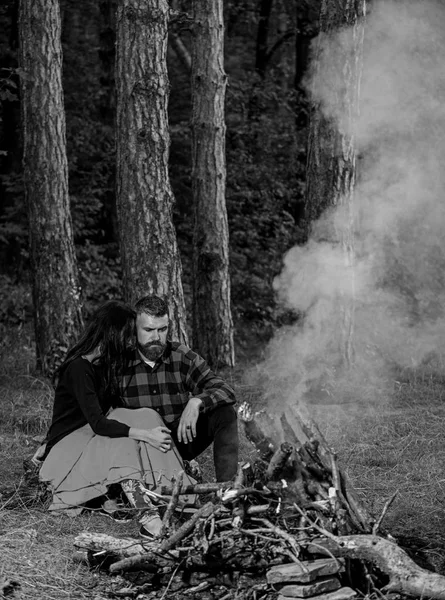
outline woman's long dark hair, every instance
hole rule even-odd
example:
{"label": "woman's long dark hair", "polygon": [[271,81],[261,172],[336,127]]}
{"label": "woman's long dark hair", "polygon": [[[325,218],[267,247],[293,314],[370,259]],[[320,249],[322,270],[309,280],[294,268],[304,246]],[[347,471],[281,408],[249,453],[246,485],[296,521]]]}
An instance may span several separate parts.
{"label": "woman's long dark hair", "polygon": [[59,376],[72,361],[82,356],[87,355],[99,348],[100,352],[95,362],[101,365],[103,376],[103,394],[109,396],[117,396],[119,388],[118,384],[119,376],[126,367],[128,361],[129,347],[134,346],[135,336],[135,321],[136,313],[130,306],[120,301],[110,300],[101,305],[92,315],[78,342],[68,350],[67,354],[57,373]]}

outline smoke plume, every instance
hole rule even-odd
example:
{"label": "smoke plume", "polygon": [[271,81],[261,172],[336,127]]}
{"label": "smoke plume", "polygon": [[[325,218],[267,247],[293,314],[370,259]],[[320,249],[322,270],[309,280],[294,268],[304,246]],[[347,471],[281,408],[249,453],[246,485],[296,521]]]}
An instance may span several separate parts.
{"label": "smoke plume", "polygon": [[[445,354],[445,7],[441,2],[401,0],[373,2],[366,21],[359,115],[353,131],[357,153],[357,177],[354,195],[354,266],[348,266],[341,243],[328,232],[349,227],[343,207],[328,211],[314,226],[308,244],[292,248],[285,257],[283,272],[276,278],[275,288],[280,300],[303,315],[296,325],[283,331],[272,342],[260,374],[267,371],[267,395],[275,402],[292,400],[308,403],[324,395],[340,402],[372,401],[381,396],[401,371],[425,365],[434,357],[436,369]],[[338,52],[352,42],[351,32],[343,31],[325,40],[320,71],[324,76],[309,80],[309,87],[316,101],[320,102],[324,112],[344,128],[348,118],[334,101],[338,95],[332,91],[344,85],[344,75],[339,67]],[[345,306],[354,304],[353,341],[355,356],[353,368],[344,369],[342,340]]]}

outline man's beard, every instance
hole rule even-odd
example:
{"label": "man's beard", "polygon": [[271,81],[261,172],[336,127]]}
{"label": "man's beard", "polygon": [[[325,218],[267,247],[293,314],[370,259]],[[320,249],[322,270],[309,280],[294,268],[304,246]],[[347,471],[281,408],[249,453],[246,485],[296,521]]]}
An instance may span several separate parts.
{"label": "man's beard", "polygon": [[150,342],[143,345],[138,342],[138,348],[141,353],[150,361],[154,362],[161,357],[167,345],[160,342]]}

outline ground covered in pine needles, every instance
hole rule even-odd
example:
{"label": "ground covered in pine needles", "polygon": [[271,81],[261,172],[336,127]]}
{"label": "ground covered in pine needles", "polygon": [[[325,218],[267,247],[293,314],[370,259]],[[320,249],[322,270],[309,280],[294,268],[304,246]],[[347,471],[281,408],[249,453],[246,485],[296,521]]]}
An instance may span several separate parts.
{"label": "ground covered in pine needles", "polygon": [[[312,407],[312,414],[331,445],[338,453],[340,463],[374,516],[379,516],[386,502],[397,492],[383,522],[383,530],[393,536],[421,566],[445,575],[445,383],[438,374],[409,371],[394,377],[387,396],[377,404],[326,404]],[[74,560],[73,540],[81,531],[92,531],[122,537],[137,536],[137,523],[118,524],[98,514],[88,513],[76,518],[52,516],[25,494],[23,460],[32,456],[47,427],[52,405],[52,388],[47,382],[32,376],[33,359],[32,346],[23,334],[8,340],[3,337],[3,348],[18,348],[16,352],[3,352],[0,370],[0,487],[3,492],[0,502],[0,545],[2,552],[0,571],[0,592],[15,598],[41,600],[127,598],[135,597],[127,580],[92,570]],[[236,389],[239,402],[254,401],[256,395],[242,380],[243,364],[229,377]],[[207,480],[213,477],[211,456],[208,452],[200,462]],[[243,436],[241,459],[251,460],[255,451]],[[241,578],[238,590],[236,585],[229,596],[235,599],[243,584]],[[15,581],[19,586],[13,591]]]}

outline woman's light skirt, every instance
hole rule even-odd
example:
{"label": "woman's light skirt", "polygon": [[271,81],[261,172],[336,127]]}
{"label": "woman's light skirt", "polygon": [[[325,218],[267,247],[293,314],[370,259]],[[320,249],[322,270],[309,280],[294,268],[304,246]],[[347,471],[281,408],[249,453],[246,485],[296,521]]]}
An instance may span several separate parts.
{"label": "woman's light skirt", "polygon": [[[40,479],[48,484],[53,496],[49,510],[74,515],[81,513],[84,503],[106,494],[109,486],[124,480],[133,479],[143,481],[149,489],[154,490],[163,485],[170,485],[183,468],[183,462],[175,446],[169,451],[165,453],[144,442],[140,442],[126,437],[112,438],[96,435],[88,424],[59,441],[50,451],[40,470]],[[135,409],[117,408],[108,413],[108,417],[139,429],[151,429],[164,424],[158,413],[150,408]],[[183,502],[194,502],[195,496],[180,496]],[[184,475],[184,484],[196,483],[190,476]]]}

